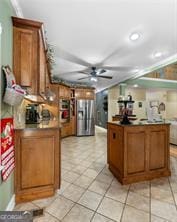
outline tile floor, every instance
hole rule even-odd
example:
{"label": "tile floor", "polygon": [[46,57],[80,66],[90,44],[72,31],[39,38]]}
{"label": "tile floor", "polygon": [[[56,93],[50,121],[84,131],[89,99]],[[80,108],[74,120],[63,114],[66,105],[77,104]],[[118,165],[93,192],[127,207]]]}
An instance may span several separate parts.
{"label": "tile floor", "polygon": [[122,186],[113,176],[108,169],[106,163],[106,131],[97,128],[95,137],[69,137],[62,140],[62,157],[62,177],[61,188],[54,197],[38,200],[28,203],[17,205],[15,209],[18,210],[27,210],[44,207],[45,211],[44,216],[40,217],[34,219],[34,222],[103,222],[167,222],[177,222],[177,158],[171,157],[171,164],[172,176],[168,178],[163,178],[145,182]]}

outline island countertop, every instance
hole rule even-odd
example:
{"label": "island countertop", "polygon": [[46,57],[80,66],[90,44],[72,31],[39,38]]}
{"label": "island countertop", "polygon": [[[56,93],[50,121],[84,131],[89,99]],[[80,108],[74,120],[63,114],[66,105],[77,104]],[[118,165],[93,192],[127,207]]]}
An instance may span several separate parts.
{"label": "island countertop", "polygon": [[151,122],[144,121],[140,121],[136,120],[138,121],[132,121],[131,124],[121,124],[120,121],[109,121],[108,124],[112,124],[122,126],[131,126],[129,127],[133,126],[137,126],[150,125],[162,125],[166,124],[168,125],[172,124],[168,121]]}

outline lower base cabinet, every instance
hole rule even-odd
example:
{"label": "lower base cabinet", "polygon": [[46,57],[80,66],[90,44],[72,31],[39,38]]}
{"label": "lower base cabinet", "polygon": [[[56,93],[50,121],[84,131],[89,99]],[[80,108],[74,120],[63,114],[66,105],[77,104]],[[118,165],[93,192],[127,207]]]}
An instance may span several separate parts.
{"label": "lower base cabinet", "polygon": [[108,123],[108,160],[109,168],[116,178],[123,184],[128,184],[140,181],[149,180],[160,177],[167,176],[171,176],[170,167],[169,139],[169,124],[159,124],[131,125],[124,125],[113,123]]}
{"label": "lower base cabinet", "polygon": [[15,174],[15,185],[16,203],[18,203],[46,197],[54,195],[56,189],[59,189],[60,185],[60,148],[59,129],[24,129],[22,130],[15,130],[15,159],[16,163]]}

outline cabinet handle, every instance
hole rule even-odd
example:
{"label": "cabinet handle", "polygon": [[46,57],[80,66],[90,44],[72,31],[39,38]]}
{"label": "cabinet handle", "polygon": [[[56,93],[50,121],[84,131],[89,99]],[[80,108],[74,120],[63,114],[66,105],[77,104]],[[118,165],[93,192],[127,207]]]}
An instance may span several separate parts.
{"label": "cabinet handle", "polygon": [[116,139],[116,133],[113,133],[113,139]]}

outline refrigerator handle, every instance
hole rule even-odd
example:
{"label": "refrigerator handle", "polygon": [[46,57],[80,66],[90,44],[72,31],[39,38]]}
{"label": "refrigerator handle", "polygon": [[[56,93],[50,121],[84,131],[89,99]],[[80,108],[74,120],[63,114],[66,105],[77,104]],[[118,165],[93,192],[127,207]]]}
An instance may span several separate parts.
{"label": "refrigerator handle", "polygon": [[87,131],[87,106],[85,106],[85,131]]}

